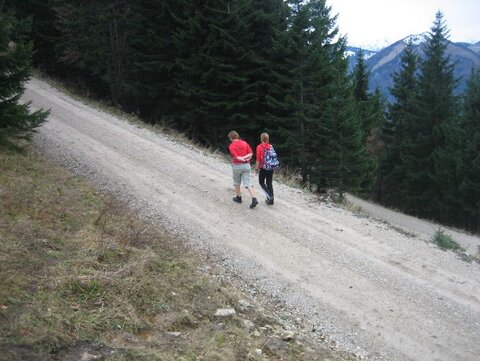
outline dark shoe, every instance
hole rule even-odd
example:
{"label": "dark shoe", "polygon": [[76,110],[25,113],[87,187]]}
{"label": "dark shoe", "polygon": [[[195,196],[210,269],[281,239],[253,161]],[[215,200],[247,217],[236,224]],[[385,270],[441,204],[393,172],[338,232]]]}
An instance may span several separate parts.
{"label": "dark shoe", "polygon": [[253,197],[252,202],[250,206],[250,209],[252,209],[258,205],[258,201],[255,197],[254,199]]}
{"label": "dark shoe", "polygon": [[237,203],[242,203],[242,197],[240,196],[234,196],[232,200]]}
{"label": "dark shoe", "polygon": [[268,199],[264,202],[268,205],[273,205],[274,203],[274,198],[270,198]]}

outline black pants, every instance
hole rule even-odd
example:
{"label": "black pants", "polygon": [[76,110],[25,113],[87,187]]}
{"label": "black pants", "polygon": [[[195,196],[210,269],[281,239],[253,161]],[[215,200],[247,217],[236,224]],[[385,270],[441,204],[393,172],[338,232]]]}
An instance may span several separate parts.
{"label": "black pants", "polygon": [[272,170],[268,170],[260,169],[259,172],[259,181],[260,185],[262,188],[266,193],[269,199],[274,197],[274,195],[272,182],[273,178],[273,175],[274,171]]}

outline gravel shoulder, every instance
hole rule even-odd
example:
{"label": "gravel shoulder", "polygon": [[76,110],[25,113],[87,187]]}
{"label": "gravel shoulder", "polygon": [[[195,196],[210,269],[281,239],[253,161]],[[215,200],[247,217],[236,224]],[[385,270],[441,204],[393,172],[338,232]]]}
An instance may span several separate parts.
{"label": "gravel shoulder", "polygon": [[[353,205],[360,207],[363,212],[377,219],[385,221],[415,235],[420,238],[426,241],[430,240],[440,226],[437,224],[411,216],[397,212],[349,194],[347,194],[346,197],[348,202]],[[455,229],[441,226],[441,228],[463,247],[468,254],[473,255],[480,255],[480,238]]]}
{"label": "gravel shoulder", "polygon": [[[319,204],[315,197],[275,182],[276,202],[272,208],[262,203],[252,211],[246,202],[240,205],[232,202],[231,167],[220,158],[164,135],[157,134],[79,102],[37,79],[33,79],[28,85],[24,97],[35,108],[51,109],[49,120],[39,130],[35,139],[37,145],[45,154],[98,183],[102,187],[143,210],[142,216],[167,227],[198,249],[210,255],[237,279],[239,286],[265,295],[273,301],[284,304],[290,315],[300,319],[305,330],[310,330],[347,351],[372,360],[477,360],[480,353],[480,265],[462,261],[455,253],[442,251],[420,237],[410,237],[388,225],[327,204]],[[473,238],[474,245],[480,244],[478,238]]]}

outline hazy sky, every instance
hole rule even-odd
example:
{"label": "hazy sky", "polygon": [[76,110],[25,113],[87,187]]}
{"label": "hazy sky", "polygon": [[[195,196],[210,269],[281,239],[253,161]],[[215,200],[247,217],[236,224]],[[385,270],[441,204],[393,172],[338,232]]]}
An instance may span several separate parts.
{"label": "hazy sky", "polygon": [[378,44],[382,46],[386,45],[410,35],[429,31],[435,18],[435,13],[439,10],[443,12],[450,34],[450,40],[456,42],[480,42],[480,0],[327,0],[327,4],[332,7],[332,15],[339,14],[337,21],[341,34],[348,36],[349,45],[367,47]]}

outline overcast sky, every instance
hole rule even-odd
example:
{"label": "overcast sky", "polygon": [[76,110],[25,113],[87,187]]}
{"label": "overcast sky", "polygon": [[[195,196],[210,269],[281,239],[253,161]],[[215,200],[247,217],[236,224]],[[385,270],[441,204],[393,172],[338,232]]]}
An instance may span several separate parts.
{"label": "overcast sky", "polygon": [[469,42],[474,43],[480,41],[480,0],[327,0],[327,4],[332,7],[332,15],[339,14],[337,22],[341,33],[348,36],[349,45],[360,46],[367,48],[375,46],[384,46],[411,35],[429,31],[435,18],[435,13],[439,10],[444,13],[444,18],[450,31],[450,40],[456,42]]}

